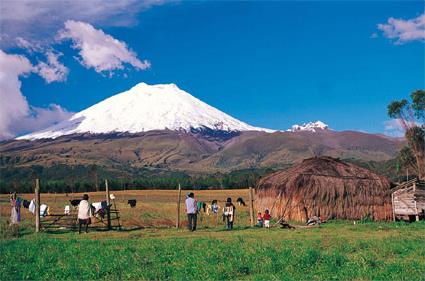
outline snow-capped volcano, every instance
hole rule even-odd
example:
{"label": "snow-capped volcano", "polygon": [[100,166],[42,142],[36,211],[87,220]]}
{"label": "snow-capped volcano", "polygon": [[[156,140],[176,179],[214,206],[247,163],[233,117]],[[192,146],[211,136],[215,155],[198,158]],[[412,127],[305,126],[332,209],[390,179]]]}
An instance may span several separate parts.
{"label": "snow-capped volcano", "polygon": [[136,133],[154,130],[182,130],[189,131],[193,129],[206,129],[229,131],[257,131],[274,132],[270,130],[251,126],[232,117],[192,96],[188,93],[180,89],[174,84],[165,84],[151,85],[140,83],[129,90],[110,97],[84,110],[75,114],[69,119],[43,130],[19,137],[18,139],[31,139],[56,138],[60,136],[81,133],[104,133],[123,132]]}
{"label": "snow-capped volcano", "polygon": [[315,132],[318,130],[325,130],[329,129],[329,126],[321,121],[318,121],[314,122],[304,123],[301,125],[294,125],[289,129],[287,131],[291,132],[306,131]]}

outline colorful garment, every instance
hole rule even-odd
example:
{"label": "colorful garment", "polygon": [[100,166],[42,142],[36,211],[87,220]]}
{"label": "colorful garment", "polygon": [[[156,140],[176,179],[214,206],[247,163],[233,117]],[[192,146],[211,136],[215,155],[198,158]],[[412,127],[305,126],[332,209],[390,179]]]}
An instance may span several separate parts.
{"label": "colorful garment", "polygon": [[15,198],[17,199],[10,199],[11,209],[10,224],[18,224],[20,221],[21,220],[20,215],[20,211],[22,199],[19,197]]}

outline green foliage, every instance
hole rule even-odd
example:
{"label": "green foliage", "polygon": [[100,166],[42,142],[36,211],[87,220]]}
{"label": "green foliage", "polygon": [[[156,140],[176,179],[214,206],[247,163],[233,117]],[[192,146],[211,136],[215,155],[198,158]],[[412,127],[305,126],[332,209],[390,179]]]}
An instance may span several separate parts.
{"label": "green foliage", "polygon": [[412,107],[414,111],[417,118],[420,119],[425,120],[425,91],[423,90],[417,90],[411,94],[412,103]]}
{"label": "green foliage", "polygon": [[408,141],[409,145],[409,146],[422,152],[425,150],[425,129],[418,126],[413,126],[415,127],[409,128],[406,132],[406,137]]}
{"label": "green foliage", "polygon": [[408,101],[405,99],[403,99],[399,101],[394,101],[389,104],[387,108],[388,115],[392,118],[396,119],[398,118],[402,118],[405,114],[405,110],[406,110],[408,106]]}
{"label": "green foliage", "polygon": [[[414,154],[416,159],[416,170],[419,178],[423,178],[425,175],[425,128],[423,123],[425,120],[425,90],[417,90],[411,94],[411,100],[410,104],[405,98],[399,101],[394,101],[389,104],[387,110],[389,117],[399,120],[403,126],[408,143]],[[417,125],[422,121],[422,125]]]}
{"label": "green foliage", "polygon": [[401,149],[397,158],[398,163],[404,168],[409,168],[417,172],[416,160],[414,155],[410,147],[406,146]]}
{"label": "green foliage", "polygon": [[367,222],[354,225],[348,222],[331,222],[317,229],[292,230],[270,229],[237,229],[232,232],[207,230],[191,233],[184,230],[167,229],[163,230],[144,230],[127,233],[117,233],[118,237],[114,237],[115,233],[91,233],[79,236],[75,233],[27,235],[19,239],[0,240],[0,276],[10,280],[84,280],[88,279],[119,280],[126,279],[149,280],[250,280],[422,280],[425,275],[424,223],[405,224],[401,223],[373,223]]}

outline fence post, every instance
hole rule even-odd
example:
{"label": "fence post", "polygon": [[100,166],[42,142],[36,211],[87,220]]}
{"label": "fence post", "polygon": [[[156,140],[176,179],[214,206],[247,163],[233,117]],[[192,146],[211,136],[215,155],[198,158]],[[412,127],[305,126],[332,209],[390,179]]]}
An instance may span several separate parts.
{"label": "fence post", "polygon": [[40,232],[40,192],[39,179],[35,179],[35,229],[36,233]]}
{"label": "fence post", "polygon": [[180,226],[180,210],[181,194],[181,186],[179,182],[178,187],[178,191],[177,208],[176,224],[176,228],[179,228]]}
{"label": "fence post", "polygon": [[254,227],[254,211],[253,202],[254,200],[253,195],[253,191],[252,187],[249,187],[249,204],[250,220],[250,226],[253,227]]}
{"label": "fence post", "polygon": [[108,181],[109,180],[105,179],[105,189],[106,193],[107,211],[107,226],[108,230],[111,230],[112,228],[111,223],[110,206],[110,195],[109,190]]}

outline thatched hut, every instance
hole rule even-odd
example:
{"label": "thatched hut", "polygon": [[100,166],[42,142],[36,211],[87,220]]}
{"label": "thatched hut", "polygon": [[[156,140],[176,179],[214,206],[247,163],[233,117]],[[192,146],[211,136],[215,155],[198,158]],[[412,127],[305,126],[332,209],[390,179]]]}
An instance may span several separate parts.
{"label": "thatched hut", "polygon": [[329,157],[316,157],[305,160],[300,164],[284,171],[274,173],[260,180],[256,188],[255,208],[260,211],[269,209],[273,217],[279,218],[283,217],[287,220],[305,221],[312,216],[319,216],[326,219],[360,219],[368,217],[374,220],[390,220],[392,216],[390,182],[384,177],[376,174],[364,168]]}

